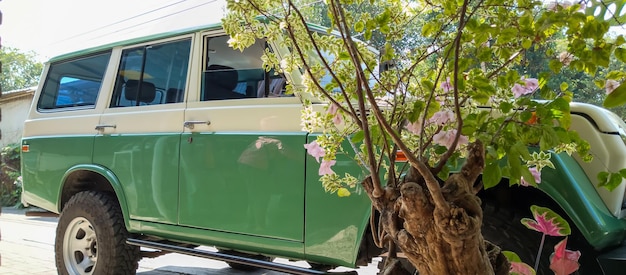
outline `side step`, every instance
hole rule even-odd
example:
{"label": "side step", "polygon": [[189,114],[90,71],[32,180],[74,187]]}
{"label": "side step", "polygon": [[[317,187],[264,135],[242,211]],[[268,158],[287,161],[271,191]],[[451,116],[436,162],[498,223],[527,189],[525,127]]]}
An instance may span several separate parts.
{"label": "side step", "polygon": [[323,275],[327,274],[350,275],[357,275],[357,271],[335,272],[328,272],[311,269],[289,265],[248,258],[203,250],[183,247],[155,242],[129,238],[126,242],[130,245],[138,246],[167,251],[182,254],[216,260],[246,265],[270,270],[299,275]]}

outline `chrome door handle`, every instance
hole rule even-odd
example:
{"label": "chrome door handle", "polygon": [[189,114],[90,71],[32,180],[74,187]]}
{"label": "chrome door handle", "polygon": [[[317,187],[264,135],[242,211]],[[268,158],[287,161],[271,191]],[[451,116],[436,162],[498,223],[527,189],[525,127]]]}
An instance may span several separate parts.
{"label": "chrome door handle", "polygon": [[194,129],[194,126],[197,124],[204,124],[208,126],[212,123],[209,121],[185,121],[184,123],[184,127],[190,129]]}
{"label": "chrome door handle", "polygon": [[116,125],[104,124],[100,124],[102,125],[97,125],[95,128],[95,130],[101,131],[105,129],[106,128],[111,128],[115,129],[116,127]]}

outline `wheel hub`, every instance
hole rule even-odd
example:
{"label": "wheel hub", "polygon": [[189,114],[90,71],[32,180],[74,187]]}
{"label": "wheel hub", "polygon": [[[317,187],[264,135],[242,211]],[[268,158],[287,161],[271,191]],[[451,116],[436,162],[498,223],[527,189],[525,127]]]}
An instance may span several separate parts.
{"label": "wheel hub", "polygon": [[86,219],[82,217],[77,217],[70,222],[65,232],[63,243],[63,258],[66,266],[70,274],[92,274],[97,262],[97,240],[95,231],[91,223]]}

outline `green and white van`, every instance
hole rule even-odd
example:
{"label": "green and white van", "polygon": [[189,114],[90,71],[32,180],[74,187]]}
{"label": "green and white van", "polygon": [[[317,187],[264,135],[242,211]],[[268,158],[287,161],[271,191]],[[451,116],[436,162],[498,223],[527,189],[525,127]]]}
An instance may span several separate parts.
{"label": "green and white van", "polygon": [[[315,159],[307,155],[303,145],[315,139],[316,134],[302,131],[300,116],[304,99],[312,100],[319,109],[323,103],[305,94],[286,95],[286,85],[300,85],[301,75],[280,75],[264,71],[260,56],[268,49],[279,55],[287,50],[261,41],[242,52],[228,48],[226,36],[219,24],[215,24],[117,42],[56,57],[47,62],[24,129],[22,144],[23,202],[60,214],[55,248],[59,274],[134,274],[141,255],[139,246],[228,261],[235,268],[254,266],[296,274],[323,274],[334,266],[355,267],[366,264],[385,251],[374,246],[369,229],[371,206],[366,194],[357,192],[345,199],[325,193],[319,181]],[[580,241],[592,249],[608,275],[626,258],[626,227],[625,182],[611,193],[596,187],[596,173],[603,170],[616,171],[626,166],[626,126],[623,121],[604,109],[584,104],[572,104],[573,125],[590,143],[594,161],[586,163],[565,155],[552,156],[557,169],[544,171],[540,189],[497,188],[481,194],[486,206],[484,234],[507,250],[528,250],[529,260],[536,254],[528,244],[538,244],[540,237],[523,227],[515,217],[530,216],[528,205],[557,205],[580,232]],[[349,158],[338,158],[335,171],[358,174],[359,167]],[[309,269],[270,262],[275,257],[309,261],[313,268]],[[218,253],[194,248],[200,246],[216,246]],[[497,239],[503,231],[516,232],[513,237]]]}

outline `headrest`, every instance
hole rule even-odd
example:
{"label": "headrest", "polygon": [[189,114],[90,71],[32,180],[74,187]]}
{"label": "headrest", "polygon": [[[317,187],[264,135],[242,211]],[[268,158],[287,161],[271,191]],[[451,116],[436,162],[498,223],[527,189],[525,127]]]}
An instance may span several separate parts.
{"label": "headrest", "polygon": [[226,90],[232,91],[237,86],[238,82],[238,72],[231,67],[221,65],[213,64],[208,67],[206,71],[205,82],[213,86],[218,86]]}
{"label": "headrest", "polygon": [[[138,93],[140,81],[136,80],[127,80],[125,87],[125,97],[127,100],[136,101],[134,100],[141,102],[148,103],[152,102],[155,98],[156,94],[156,89],[154,84],[150,82],[144,82],[146,81],[141,82],[141,93]],[[138,99],[138,94],[140,96]]]}

